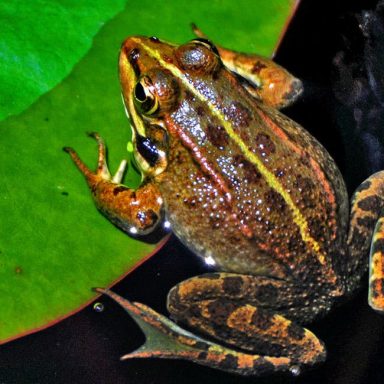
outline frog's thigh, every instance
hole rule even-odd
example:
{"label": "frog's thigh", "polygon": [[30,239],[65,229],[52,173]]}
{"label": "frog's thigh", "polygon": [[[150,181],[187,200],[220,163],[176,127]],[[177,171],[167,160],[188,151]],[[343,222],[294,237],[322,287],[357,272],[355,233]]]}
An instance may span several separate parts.
{"label": "frog's thigh", "polygon": [[381,217],[378,221],[375,228],[370,254],[369,269],[369,303],[371,307],[375,310],[384,313],[384,217]]}
{"label": "frog's thigh", "polygon": [[231,273],[207,273],[181,282],[173,288],[168,295],[168,310],[172,313],[182,312],[191,303],[201,300],[214,299],[224,297],[233,300],[250,302],[272,310],[288,317],[293,320],[298,319],[302,322],[308,322],[313,320],[313,311],[310,305],[303,305],[303,303],[308,301],[307,291],[302,287],[286,281],[269,278],[269,277]]}
{"label": "frog's thigh", "polygon": [[360,285],[360,279],[367,267],[366,256],[370,246],[370,254],[369,269],[370,273],[369,284],[369,303],[375,310],[384,311],[384,223],[384,171],[380,171],[371,176],[360,185],[355,192],[352,201],[350,229],[348,237],[349,253],[349,257],[345,265],[344,273],[347,277],[348,289],[351,291]]}
{"label": "frog's thigh", "polygon": [[[325,350],[323,344],[314,334],[278,313],[274,310],[263,308],[261,303],[264,299],[260,298],[260,304],[254,304],[258,301],[252,298],[252,304],[247,303],[244,298],[239,300],[240,291],[239,287],[236,288],[235,278],[244,278],[240,275],[228,274],[212,274],[190,279],[184,283],[180,284],[171,291],[168,298],[168,307],[173,317],[204,334],[209,335],[220,341],[252,353],[273,356],[282,356],[290,358],[294,363],[310,365],[325,360]],[[231,293],[227,290],[226,295],[219,295],[220,289],[219,284],[225,284],[229,285],[228,278],[232,279]],[[191,289],[196,295],[192,301]],[[268,279],[263,277],[265,286]],[[211,284],[206,284],[210,277]],[[270,279],[271,285],[276,280]],[[245,279],[251,278],[246,275]],[[248,290],[244,288],[243,293]],[[202,285],[201,281],[206,281]]]}

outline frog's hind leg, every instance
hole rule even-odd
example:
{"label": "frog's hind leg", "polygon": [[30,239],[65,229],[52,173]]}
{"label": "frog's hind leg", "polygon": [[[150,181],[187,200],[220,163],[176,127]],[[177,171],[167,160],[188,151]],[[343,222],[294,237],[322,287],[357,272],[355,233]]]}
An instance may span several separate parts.
{"label": "frog's hind leg", "polygon": [[350,229],[348,237],[349,254],[350,258],[346,264],[346,270],[344,271],[347,291],[351,292],[360,285],[361,278],[366,270],[367,264],[366,256],[370,247],[370,256],[368,265],[369,269],[369,304],[376,310],[384,312],[384,170],[371,176],[358,187],[353,197],[352,202],[350,225]]}
{"label": "frog's hind leg", "polygon": [[233,346],[249,353],[287,357],[296,365],[312,365],[325,360],[325,350],[323,344],[313,333],[299,325],[291,319],[297,318],[303,321],[311,321],[314,316],[313,308],[309,303],[306,307],[306,291],[291,283],[266,277],[228,273],[213,273],[195,277],[182,282],[172,289],[168,296],[168,308],[173,318],[224,344]]}
{"label": "frog's hind leg", "polygon": [[370,252],[369,269],[369,291],[368,300],[371,307],[378,312],[384,313],[384,217],[381,217],[376,224]]}
{"label": "frog's hind leg", "polygon": [[[299,375],[301,366],[306,364],[286,356],[281,356],[272,353],[265,355],[250,353],[223,346],[198,336],[180,327],[167,318],[144,305],[139,303],[133,303],[108,290],[102,289],[95,289],[100,293],[105,293],[120,304],[134,319],[146,336],[146,343],[137,350],[123,356],[122,360],[134,358],[147,358],[151,357],[160,358],[189,360],[199,364],[226,371],[243,375],[259,375],[277,372],[289,372],[295,375]],[[301,328],[295,328],[288,322],[284,331],[291,333],[289,337],[303,340],[303,332],[309,332]],[[259,322],[266,322],[266,316],[259,317]],[[321,359],[326,356],[322,348]]]}

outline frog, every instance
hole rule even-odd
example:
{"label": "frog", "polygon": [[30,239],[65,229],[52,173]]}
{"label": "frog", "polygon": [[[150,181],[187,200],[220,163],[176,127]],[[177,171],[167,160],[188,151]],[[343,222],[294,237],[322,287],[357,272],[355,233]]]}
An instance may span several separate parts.
{"label": "frog", "polygon": [[197,27],[193,26],[196,38],[182,45],[172,44],[156,37],[130,36],[123,42],[119,57],[119,70],[123,102],[132,127],[131,145],[136,165],[141,171],[142,181],[139,187],[131,188],[121,183],[128,162],[123,161],[116,174],[111,176],[106,159],[106,144],[98,133],[91,133],[98,145],[98,164],[95,173],[84,163],[72,147],[64,148],[85,178],[97,209],[117,227],[131,236],[149,235],[160,228],[170,228],[186,247],[215,270],[182,281],[170,290],[167,299],[168,317],[141,303],[131,302],[108,289],[96,288],[97,292],[106,294],[123,306],[146,335],[146,342],[139,348],[121,358],[151,358],[182,359],[235,374],[257,376],[279,372],[297,374],[326,360],[325,343],[306,327],[352,296],[361,285],[369,269],[368,303],[377,312],[384,312],[384,221],[383,212],[384,171],[373,174],[356,189],[350,201],[341,172],[327,150],[307,131],[280,111],[295,102],[303,91],[302,82],[278,64],[259,55],[242,53],[213,44]]}

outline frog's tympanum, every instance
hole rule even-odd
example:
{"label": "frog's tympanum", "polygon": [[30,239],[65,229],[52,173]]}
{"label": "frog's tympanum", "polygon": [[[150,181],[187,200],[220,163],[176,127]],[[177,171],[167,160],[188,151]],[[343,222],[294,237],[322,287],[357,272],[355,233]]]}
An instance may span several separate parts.
{"label": "frog's tympanum", "polygon": [[120,77],[124,103],[132,124],[135,161],[143,174],[141,187],[134,190],[121,184],[124,165],[112,179],[106,164],[104,142],[98,134],[93,134],[98,143],[99,155],[97,172],[89,171],[72,148],[65,148],[87,180],[97,207],[110,221],[129,234],[147,234],[166,222],[185,245],[217,268],[217,272],[193,277],[180,283],[169,292],[167,304],[173,321],[140,303],[132,303],[107,290],[102,290],[123,305],[147,335],[145,345],[123,358],[152,357],[186,359],[215,368],[244,375],[255,375],[286,371],[296,373],[325,359],[325,348],[321,340],[303,325],[328,313],[333,306],[351,295],[359,285],[369,264],[369,303],[375,310],[384,311],[384,218],[380,216],[384,205],[384,172],[376,173],[361,184],[352,198],[350,212],[344,181],[334,161],[318,141],[300,126],[278,110],[293,102],[302,91],[301,82],[273,62],[255,55],[241,54],[215,46],[194,29],[199,38],[180,46],[166,43],[154,37],[128,37],[122,46],[119,62]]}

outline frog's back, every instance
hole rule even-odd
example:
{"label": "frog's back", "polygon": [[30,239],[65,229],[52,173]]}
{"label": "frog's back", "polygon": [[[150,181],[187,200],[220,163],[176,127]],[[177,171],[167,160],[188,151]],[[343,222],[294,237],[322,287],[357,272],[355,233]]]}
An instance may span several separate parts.
{"label": "frog's back", "polygon": [[330,266],[335,255],[326,253],[338,248],[338,244],[343,241],[347,218],[346,191],[342,178],[335,164],[323,147],[301,127],[277,111],[256,100],[240,87],[235,77],[223,68],[214,80],[200,76],[196,84],[197,93],[186,90],[180,105],[168,118],[168,123],[172,123],[170,156],[167,172],[161,176],[161,185],[171,223],[179,237],[197,252],[215,262],[219,268],[237,272],[267,273],[279,277],[285,276],[298,268],[308,268],[309,264]]}

